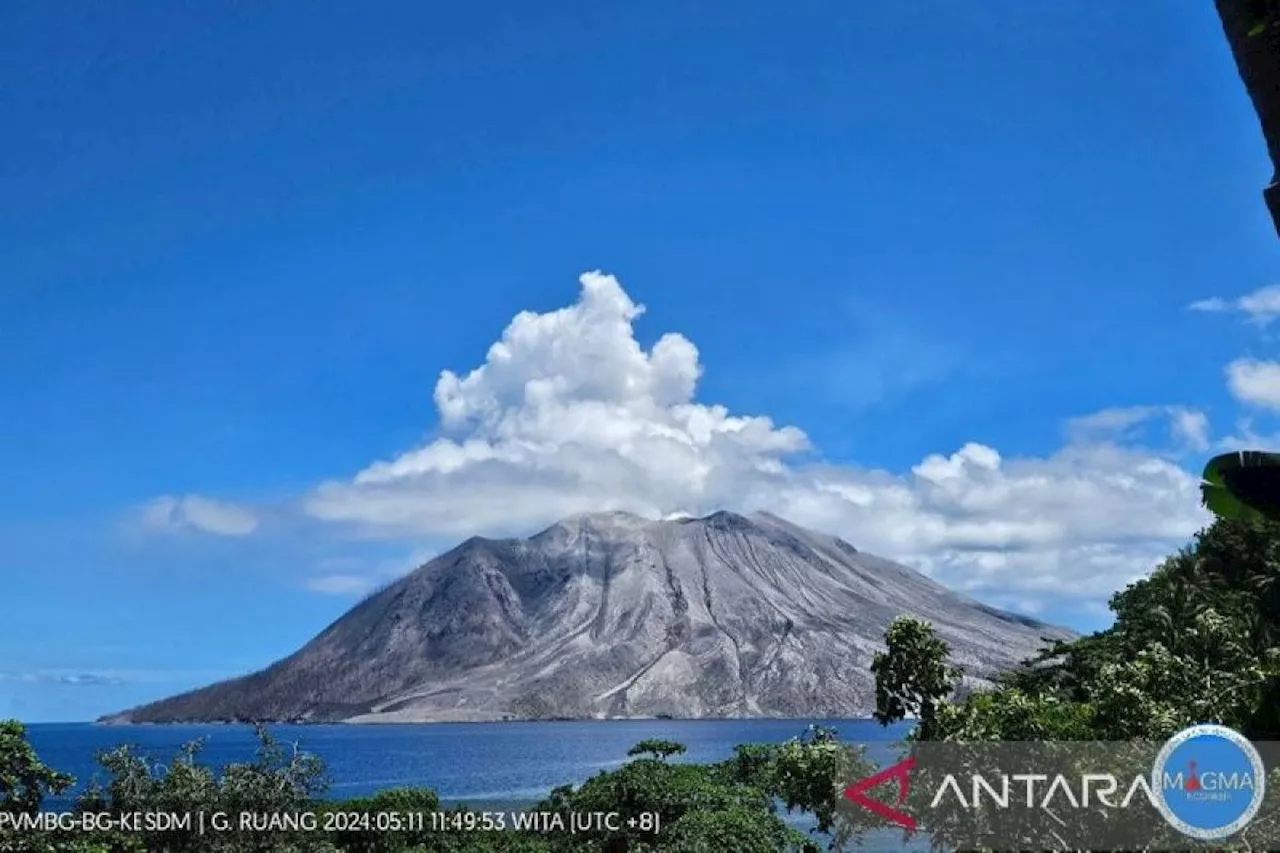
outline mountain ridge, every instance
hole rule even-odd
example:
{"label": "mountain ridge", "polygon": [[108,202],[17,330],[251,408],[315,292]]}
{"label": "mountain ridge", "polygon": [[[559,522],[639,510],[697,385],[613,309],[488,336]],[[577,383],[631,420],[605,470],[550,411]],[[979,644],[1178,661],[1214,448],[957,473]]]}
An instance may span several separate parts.
{"label": "mountain ridge", "polygon": [[625,512],[584,513],[566,518],[526,538],[470,538],[357,603],[294,653],[256,672],[100,718],[102,722],[198,722],[234,720],[385,722],[636,717],[773,717],[864,716],[875,704],[869,663],[891,618],[908,612],[933,622],[972,682],[978,683],[1036,653],[1042,640],[1074,636],[1069,630],[995,608],[951,591],[907,567],[863,552],[838,537],[811,531],[771,514],[720,513],[655,521]]}

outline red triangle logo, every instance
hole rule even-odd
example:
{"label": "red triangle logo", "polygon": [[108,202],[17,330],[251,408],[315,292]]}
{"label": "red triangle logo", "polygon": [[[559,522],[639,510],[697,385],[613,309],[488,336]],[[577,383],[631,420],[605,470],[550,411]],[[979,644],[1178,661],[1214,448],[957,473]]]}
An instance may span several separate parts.
{"label": "red triangle logo", "polygon": [[[910,830],[915,830],[917,824],[913,817],[897,808],[902,805],[909,793],[910,787],[910,771],[915,767],[915,758],[911,757],[868,777],[849,785],[843,792],[844,797],[889,821]],[[898,783],[898,795],[893,805],[872,798],[865,792],[890,779],[895,779]]]}

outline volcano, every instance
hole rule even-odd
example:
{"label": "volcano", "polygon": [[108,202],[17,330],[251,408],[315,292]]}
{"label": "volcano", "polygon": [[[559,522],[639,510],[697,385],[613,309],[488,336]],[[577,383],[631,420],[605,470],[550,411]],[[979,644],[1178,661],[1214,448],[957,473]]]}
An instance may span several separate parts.
{"label": "volcano", "polygon": [[839,538],[811,531],[769,514],[716,513],[707,517],[652,521],[624,512],[576,515],[523,540],[471,538],[363,600],[298,651],[262,670],[103,718],[104,722],[193,722],[235,720],[386,722],[653,717],[859,717],[874,709],[874,681],[869,666],[890,621],[906,613],[931,622],[972,684],[980,684],[1038,652],[1047,640],[1071,638],[1071,631],[998,609],[951,591],[909,567],[862,552]]}

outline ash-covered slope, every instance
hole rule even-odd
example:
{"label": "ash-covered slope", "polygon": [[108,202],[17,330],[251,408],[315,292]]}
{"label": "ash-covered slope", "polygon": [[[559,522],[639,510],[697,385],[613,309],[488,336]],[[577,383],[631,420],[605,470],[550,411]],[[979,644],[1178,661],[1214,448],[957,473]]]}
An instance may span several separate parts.
{"label": "ash-covered slope", "polygon": [[108,722],[206,721],[227,719],[405,721],[628,716],[860,716],[875,707],[871,660],[891,619],[906,613],[932,621],[970,677],[981,679],[1036,653],[1043,637],[1069,637],[1072,633],[959,596],[907,567],[859,552],[847,543],[764,514],[747,517],[723,512],[699,519],[654,522],[621,512],[576,516],[525,540],[470,539],[360,603],[296,653],[259,672],[104,718]]}

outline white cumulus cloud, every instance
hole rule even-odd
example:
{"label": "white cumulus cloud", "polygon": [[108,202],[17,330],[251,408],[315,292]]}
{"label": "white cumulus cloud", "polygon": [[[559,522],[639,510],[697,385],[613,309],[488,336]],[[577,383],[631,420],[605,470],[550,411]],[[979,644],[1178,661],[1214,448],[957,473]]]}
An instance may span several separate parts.
{"label": "white cumulus cloud", "polygon": [[614,278],[596,273],[583,275],[581,298],[573,306],[545,314],[521,312],[489,350],[485,363],[463,376],[444,370],[434,390],[444,435],[397,458],[372,464],[350,482],[325,484],[308,499],[308,511],[320,518],[402,528],[446,535],[464,535],[480,530],[519,529],[578,512],[600,509],[631,509],[657,515],[717,502],[741,482],[783,471],[782,457],[808,447],[805,435],[794,427],[778,427],[767,417],[734,417],[723,407],[693,403],[695,385],[701,371],[696,347],[683,336],[668,333],[646,353],[635,339],[631,323],[645,310],[631,300]]}
{"label": "white cumulus cloud", "polygon": [[1280,362],[1247,358],[1239,358],[1227,365],[1226,370],[1228,387],[1232,395],[1242,403],[1273,409],[1280,409]]}
{"label": "white cumulus cloud", "polygon": [[1198,501],[1198,479],[1164,455],[1137,449],[1120,440],[1127,427],[1157,415],[1166,416],[1175,435],[1198,450],[1208,444],[1208,422],[1195,410],[1164,406],[1110,411],[1074,423],[1063,448],[1045,457],[1010,458],[977,441],[927,457],[903,473],[821,461],[803,431],[758,415],[742,415],[694,398],[702,368],[695,345],[680,334],[667,334],[646,351],[635,338],[632,324],[643,312],[612,276],[592,272],[582,277],[578,301],[556,312],[517,314],[481,365],[463,374],[444,370],[435,387],[441,435],[392,459],[375,462],[349,479],[321,484],[304,504],[314,517],[396,535],[407,533],[443,538],[477,534],[524,534],[575,512],[622,509],[656,517],[721,509],[768,510],[807,526],[840,535],[863,549],[918,566],[944,582],[999,601],[1045,604],[1058,598],[1090,603],[1146,572],[1207,521]]}
{"label": "white cumulus cloud", "polygon": [[194,530],[225,536],[245,536],[257,529],[259,522],[254,513],[241,506],[196,495],[175,496],[165,495],[153,499],[142,510],[143,523],[151,529],[169,531]]}

